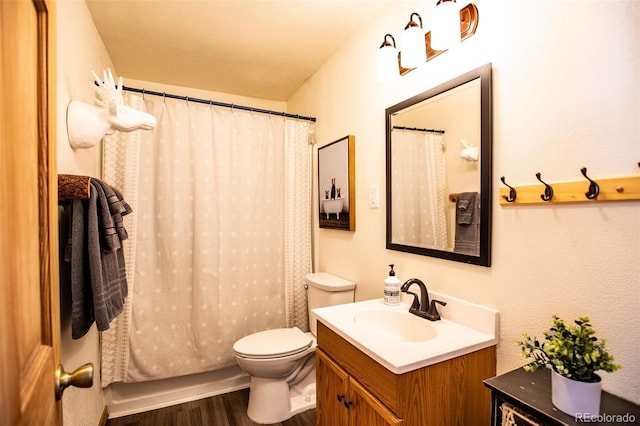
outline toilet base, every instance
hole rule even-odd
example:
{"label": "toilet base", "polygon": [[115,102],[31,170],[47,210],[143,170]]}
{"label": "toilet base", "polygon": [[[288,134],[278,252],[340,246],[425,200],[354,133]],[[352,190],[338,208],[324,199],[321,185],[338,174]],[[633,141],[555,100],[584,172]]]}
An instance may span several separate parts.
{"label": "toilet base", "polygon": [[263,424],[280,423],[290,418],[299,413],[315,408],[316,400],[315,373],[298,384],[291,387],[284,381],[275,381],[271,379],[258,378],[252,377],[250,390],[249,401],[247,412],[248,417],[255,423]]}

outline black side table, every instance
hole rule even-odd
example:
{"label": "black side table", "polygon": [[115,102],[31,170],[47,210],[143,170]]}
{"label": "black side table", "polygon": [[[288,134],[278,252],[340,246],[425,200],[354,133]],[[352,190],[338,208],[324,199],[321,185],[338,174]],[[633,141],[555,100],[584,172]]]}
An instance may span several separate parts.
{"label": "black side table", "polygon": [[549,369],[540,369],[535,372],[526,372],[521,367],[510,372],[483,381],[486,387],[490,388],[492,393],[492,426],[502,425],[502,407],[504,403],[510,404],[520,412],[535,419],[539,425],[580,425],[589,424],[593,425],[632,424],[640,424],[640,406],[604,391],[601,396],[600,416],[596,419],[585,419],[575,418],[556,409],[553,405],[551,399],[551,375]]}

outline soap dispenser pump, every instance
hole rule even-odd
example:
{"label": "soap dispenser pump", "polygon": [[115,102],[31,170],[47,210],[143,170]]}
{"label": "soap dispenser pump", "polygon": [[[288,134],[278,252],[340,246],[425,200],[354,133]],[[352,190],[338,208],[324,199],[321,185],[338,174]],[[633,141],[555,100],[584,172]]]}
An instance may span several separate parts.
{"label": "soap dispenser pump", "polygon": [[395,275],[394,264],[389,264],[390,269],[389,274],[384,281],[384,303],[388,305],[398,305],[400,302],[400,283],[399,279]]}

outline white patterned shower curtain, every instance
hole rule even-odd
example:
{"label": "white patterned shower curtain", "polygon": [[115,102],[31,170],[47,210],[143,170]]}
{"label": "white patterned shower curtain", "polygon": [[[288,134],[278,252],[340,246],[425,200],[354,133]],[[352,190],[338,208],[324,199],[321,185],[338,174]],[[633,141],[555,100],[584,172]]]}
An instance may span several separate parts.
{"label": "white patterned shower curtain", "polygon": [[444,135],[437,133],[399,129],[393,129],[392,197],[393,213],[392,217],[393,243],[444,250],[448,249],[446,213],[444,142]]}
{"label": "white patterned shower curtain", "polygon": [[121,189],[134,211],[126,225],[130,236],[125,252],[130,293],[123,313],[102,336],[102,386],[117,382],[136,382],[184,375],[223,368],[235,364],[232,346],[237,339],[256,331],[287,326],[308,329],[304,275],[311,270],[311,171],[310,122],[283,118],[279,116],[180,101],[126,94],[127,104],[155,115],[157,128],[148,132],[117,133],[104,142],[104,180]]}

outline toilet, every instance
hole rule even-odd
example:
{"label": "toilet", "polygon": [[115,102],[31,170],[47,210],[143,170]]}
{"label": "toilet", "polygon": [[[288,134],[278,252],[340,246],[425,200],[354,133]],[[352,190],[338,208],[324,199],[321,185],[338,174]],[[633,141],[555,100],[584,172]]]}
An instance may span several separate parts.
{"label": "toilet", "polygon": [[234,354],[239,365],[251,378],[249,400],[247,414],[252,421],[262,424],[279,423],[299,413],[315,407],[316,396],[315,387],[315,355],[317,324],[317,318],[311,309],[354,302],[355,283],[324,272],[306,274],[305,279],[305,287],[307,291],[310,332],[304,333],[298,327],[274,329],[258,332],[239,339],[233,346]]}

